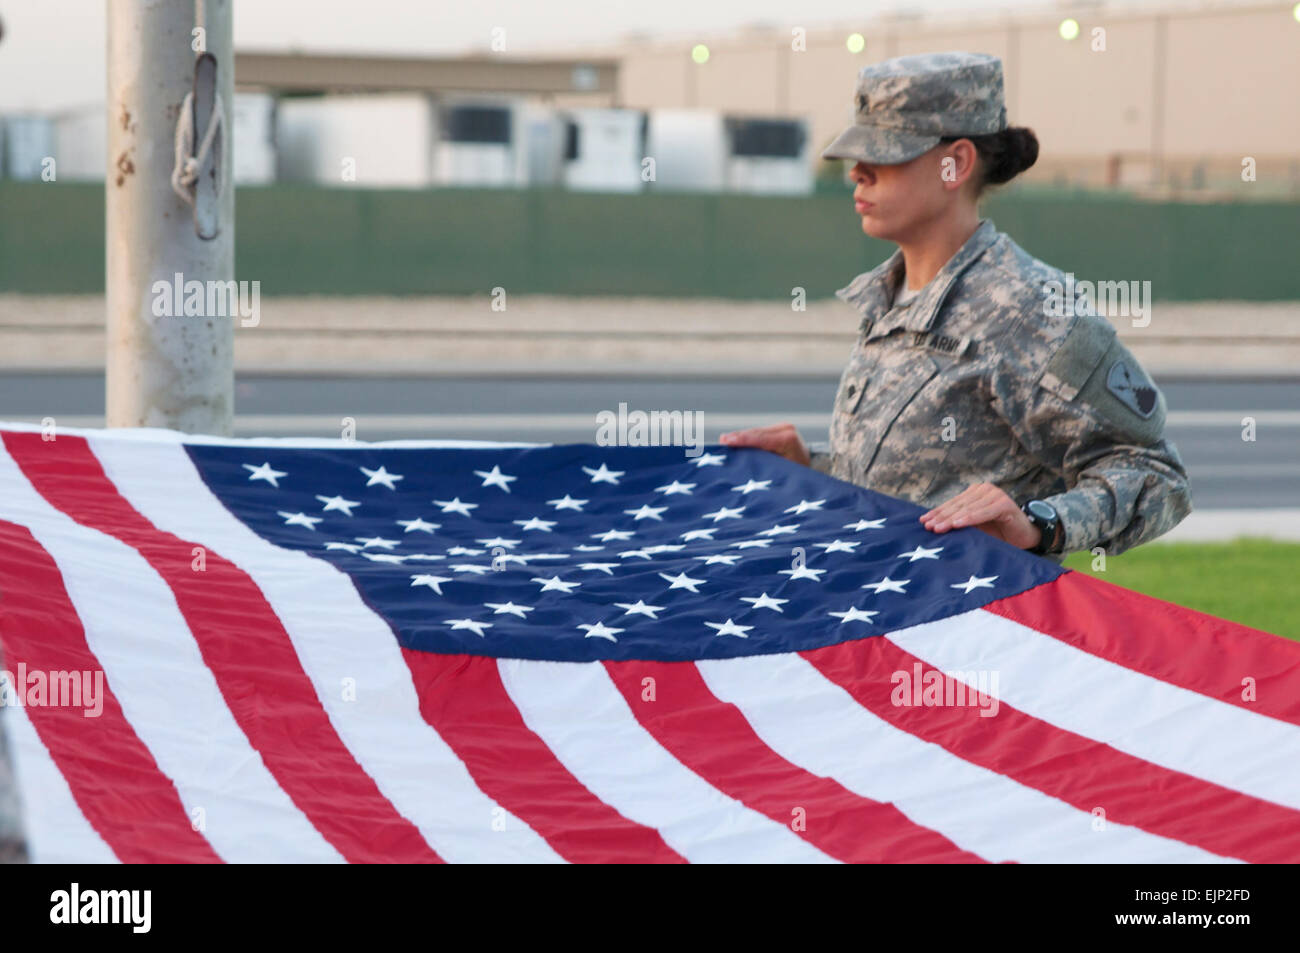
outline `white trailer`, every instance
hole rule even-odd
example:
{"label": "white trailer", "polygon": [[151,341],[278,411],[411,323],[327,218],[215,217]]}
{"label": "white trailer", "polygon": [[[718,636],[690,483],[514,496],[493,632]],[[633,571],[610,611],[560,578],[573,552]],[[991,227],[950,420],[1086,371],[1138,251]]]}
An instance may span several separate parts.
{"label": "white trailer", "polygon": [[[527,184],[529,169],[529,152],[519,128],[523,114],[511,101],[499,99],[454,99],[438,103],[438,128],[433,160],[435,182],[440,185],[470,187],[512,187]],[[544,174],[547,156],[544,147],[537,157],[540,174]]]}
{"label": "white trailer", "polygon": [[727,137],[727,153],[725,186],[728,191],[762,194],[810,194],[814,187],[813,165],[809,150],[809,137],[806,122],[798,119],[779,118],[728,117],[725,121]]}
{"label": "white trailer", "polygon": [[5,118],[4,157],[4,173],[9,178],[17,180],[41,180],[43,171],[47,166],[46,160],[56,158],[55,127],[52,117],[41,115],[12,115]]}
{"label": "white trailer", "polygon": [[277,160],[276,143],[276,98],[268,93],[236,93],[231,111],[232,140],[234,181],[238,185],[264,185],[275,181]]}
{"label": "white trailer", "polygon": [[642,177],[642,163],[646,153],[647,115],[638,109],[569,109],[564,115],[565,140],[563,184],[571,190],[630,192],[641,191],[645,184]]}
{"label": "white trailer", "polygon": [[310,97],[283,97],[276,111],[277,179],[347,187],[427,187],[435,181],[429,156],[435,133],[433,104],[425,93],[384,94]]}
{"label": "white trailer", "polygon": [[718,191],[723,189],[726,177],[727,142],[721,116],[713,111],[676,109],[656,109],[649,112],[646,137],[646,156],[653,160],[654,178],[646,184],[649,190]]}

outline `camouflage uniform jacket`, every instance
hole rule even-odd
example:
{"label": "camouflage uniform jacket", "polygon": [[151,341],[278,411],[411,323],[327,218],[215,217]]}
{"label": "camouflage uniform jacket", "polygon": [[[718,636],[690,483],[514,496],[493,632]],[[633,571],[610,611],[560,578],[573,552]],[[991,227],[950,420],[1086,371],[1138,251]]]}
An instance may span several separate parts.
{"label": "camouflage uniform jacket", "polygon": [[1038,497],[1055,506],[1064,527],[1063,553],[1100,546],[1113,555],[1166,533],[1191,510],[1188,476],[1175,446],[1163,437],[1166,401],[1105,319],[1085,300],[1063,317],[1049,317],[1045,289],[1052,280],[1065,285],[1065,274],[1029,255],[984,219],[975,232],[923,290],[905,306],[893,307],[894,291],[904,268],[901,251],[836,294],[862,314],[861,332],[838,387],[828,445],[814,445],[812,466],[837,478],[931,508],[978,482],[997,484],[1019,504]]}

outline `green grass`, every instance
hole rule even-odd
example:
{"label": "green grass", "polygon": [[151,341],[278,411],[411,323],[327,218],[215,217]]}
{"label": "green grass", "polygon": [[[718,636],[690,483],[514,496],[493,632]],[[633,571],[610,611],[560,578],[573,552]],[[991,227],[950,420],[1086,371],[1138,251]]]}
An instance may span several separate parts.
{"label": "green grass", "polygon": [[1226,543],[1156,543],[1140,547],[1118,556],[1106,558],[1104,572],[1093,571],[1093,557],[1086,552],[1069,555],[1064,565],[1120,586],[1258,629],[1300,641],[1300,544],[1248,538]]}

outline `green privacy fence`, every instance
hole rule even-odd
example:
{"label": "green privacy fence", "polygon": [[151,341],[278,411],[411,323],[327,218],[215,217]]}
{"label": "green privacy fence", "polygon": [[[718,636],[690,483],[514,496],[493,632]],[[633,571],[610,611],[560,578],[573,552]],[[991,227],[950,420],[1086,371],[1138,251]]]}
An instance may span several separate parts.
{"label": "green privacy fence", "polygon": [[[787,297],[799,286],[812,298],[824,297],[888,255],[893,246],[863,237],[846,191],[799,198],[685,194],[587,194],[548,190],[347,190],[278,185],[240,188],[237,197],[237,278],[260,281],[262,294],[485,294],[498,285],[510,293],[609,294],[754,298]],[[988,200],[983,212],[1031,254],[1076,275],[1079,280],[1150,280],[1156,300],[1300,300],[1300,204],[1255,202],[1226,204],[1152,203],[1117,195],[1008,193]],[[0,292],[89,293],[103,291],[103,187],[98,185],[29,183],[0,181]]]}

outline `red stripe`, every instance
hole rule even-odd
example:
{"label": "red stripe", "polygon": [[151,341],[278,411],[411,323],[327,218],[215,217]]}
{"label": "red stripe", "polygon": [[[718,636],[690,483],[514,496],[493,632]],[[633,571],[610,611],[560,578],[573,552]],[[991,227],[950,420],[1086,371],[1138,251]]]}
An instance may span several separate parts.
{"label": "red stripe", "polygon": [[[221,862],[202,834],[196,832],[173,783],[161,770],[122,712],[121,706],[105,678],[101,715],[86,718],[85,708],[33,706],[25,710],[41,740],[68,785],[81,812],[121,861],[129,863],[170,863]],[[89,646],[81,622],[69,599],[56,563],[25,527],[0,520],[0,634],[4,668],[16,678],[20,663],[30,672],[102,672]]]}
{"label": "red stripe", "polygon": [[[996,613],[1103,659],[1212,698],[1300,726],[1300,643],[1130,591],[1079,572],[1067,572],[1052,582],[985,606],[984,610]],[[1255,699],[1243,699],[1243,679],[1254,679]]]}
{"label": "red stripe", "polygon": [[466,765],[482,791],[531,827],[568,861],[590,863],[684,863],[685,859],[665,843],[657,830],[631,821],[604,802],[572,776],[540,737],[529,729],[503,686],[495,658],[441,654],[406,649],[402,650],[413,677],[423,716]]}
{"label": "red stripe", "polygon": [[439,862],[414,825],[399,814],[349,752],[330,723],[280,621],[251,577],[211,549],[206,552],[206,572],[191,569],[195,544],[155,528],[118,493],[83,438],[63,435],[53,442],[43,442],[39,434],[5,432],[4,443],[33,486],[49,503],[80,523],[114,537],[138,551],[169,586],[206,663],[214,675],[231,712],[277,782],[326,839],[350,862]]}
{"label": "red stripe", "polygon": [[1108,821],[1132,826],[1224,856],[1265,863],[1300,861],[1300,812],[1144,761],[1094,740],[1034,718],[1000,700],[996,717],[981,716],[979,705],[926,707],[893,704],[894,672],[913,673],[918,663],[923,673],[936,672],[943,678],[944,698],[956,682],[893,643],[885,636],[800,653],[815,667],[880,718],[925,741],[937,744],[955,755],[1087,811],[1103,807]]}
{"label": "red stripe", "polygon": [[[641,725],[678,760],[720,791],[790,829],[827,854],[844,862],[871,863],[903,862],[916,863],[983,862],[979,856],[961,849],[943,835],[913,822],[893,805],[861,797],[832,779],[817,776],[783,758],[764,743],[736,705],[720,700],[711,692],[695,664],[630,661],[604,664]],[[653,696],[647,697],[645,678],[652,678]]]}

